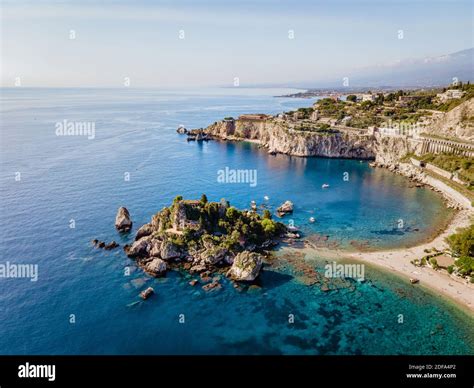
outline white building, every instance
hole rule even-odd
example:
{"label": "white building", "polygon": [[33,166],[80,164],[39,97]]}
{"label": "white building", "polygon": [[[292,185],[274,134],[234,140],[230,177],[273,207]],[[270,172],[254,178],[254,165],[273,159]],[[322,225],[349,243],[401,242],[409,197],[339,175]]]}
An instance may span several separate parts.
{"label": "white building", "polygon": [[362,102],[366,101],[375,102],[376,98],[376,95],[372,94],[362,94],[361,98]]}

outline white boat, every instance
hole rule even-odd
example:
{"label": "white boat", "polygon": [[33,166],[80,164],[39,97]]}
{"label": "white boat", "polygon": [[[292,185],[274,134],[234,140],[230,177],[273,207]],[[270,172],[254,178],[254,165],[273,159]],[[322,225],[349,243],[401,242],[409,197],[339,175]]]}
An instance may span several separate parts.
{"label": "white boat", "polygon": [[322,188],[329,188],[330,187],[328,183],[327,185],[326,183],[322,185]]}
{"label": "white boat", "polygon": [[264,198],[265,201],[268,201],[270,198],[269,197],[265,195]]}
{"label": "white boat", "polygon": [[317,220],[313,217],[310,217],[309,220],[310,223],[313,223]]}
{"label": "white boat", "polygon": [[288,226],[287,229],[291,232],[295,232],[299,231],[299,228],[295,226]]}

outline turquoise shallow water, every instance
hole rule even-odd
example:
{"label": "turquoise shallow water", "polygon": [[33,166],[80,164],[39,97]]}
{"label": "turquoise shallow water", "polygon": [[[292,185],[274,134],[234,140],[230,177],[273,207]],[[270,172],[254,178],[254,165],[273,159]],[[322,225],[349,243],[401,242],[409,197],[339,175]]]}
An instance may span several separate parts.
{"label": "turquoise shallow water", "polygon": [[[434,233],[438,222],[449,215],[438,196],[429,190],[409,188],[406,180],[358,161],[270,156],[252,144],[212,142],[202,144],[188,143],[174,131],[181,123],[189,128],[205,126],[222,117],[249,112],[273,113],[311,105],[312,101],[271,97],[282,91],[264,90],[212,90],[200,93],[141,90],[2,90],[1,173],[2,261],[39,264],[39,281],[31,282],[26,279],[0,279],[0,353],[83,354],[295,354],[473,354],[473,320],[453,306],[401,279],[371,269],[366,275],[369,281],[329,292],[302,283],[290,265],[266,269],[262,275],[260,290],[239,293],[226,283],[221,291],[209,294],[187,285],[185,274],[171,273],[166,279],[152,280],[136,270],[121,250],[107,252],[91,249],[91,238],[128,243],[134,236],[118,236],[112,225],[118,206],[127,206],[137,227],[176,196],[195,197],[205,192],[212,201],[225,197],[238,207],[248,207],[251,199],[261,203],[266,194],[273,209],[288,198],[296,204],[293,220],[306,234],[321,233],[344,247],[354,240],[363,241],[373,248],[411,245]],[[55,136],[55,123],[63,120],[95,122],[95,138]],[[257,169],[258,185],[216,183],[218,169]],[[139,300],[138,292],[152,284],[158,294],[146,303],[130,305]],[[324,264],[324,258],[300,258],[316,269]],[[132,265],[132,274],[124,277],[124,268]],[[295,324],[288,324],[288,314],[295,315]],[[15,172],[21,172],[21,182],[15,182]],[[398,324],[398,314],[404,314],[404,324]],[[75,314],[76,324],[69,323],[70,314]],[[312,215],[318,220],[313,225],[307,221]],[[330,189],[322,190],[322,183],[330,183]],[[75,220],[75,229],[68,227],[71,219]],[[396,228],[401,218],[404,228]],[[184,323],[179,322],[180,314],[184,314]],[[342,180],[347,171],[350,180]]]}

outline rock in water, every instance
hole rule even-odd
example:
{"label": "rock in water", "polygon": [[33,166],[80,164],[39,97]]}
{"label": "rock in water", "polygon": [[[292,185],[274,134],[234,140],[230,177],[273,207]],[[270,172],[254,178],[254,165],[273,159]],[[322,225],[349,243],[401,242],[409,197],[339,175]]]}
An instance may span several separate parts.
{"label": "rock in water", "polygon": [[132,220],[131,222],[129,211],[124,207],[120,207],[118,210],[115,221],[115,226],[118,231],[123,232],[129,232],[132,227]]}
{"label": "rock in water", "polygon": [[149,298],[154,292],[154,289],[152,287],[148,287],[148,288],[140,293],[141,298],[145,300]]}
{"label": "rock in water", "polygon": [[186,134],[188,133],[187,129],[183,126],[179,126],[177,130],[177,133],[182,134]]}
{"label": "rock in water", "polygon": [[283,215],[288,213],[292,213],[293,211],[294,206],[292,202],[288,200],[287,199],[277,210],[277,212]]}
{"label": "rock in water", "polygon": [[154,258],[151,262],[147,263],[145,268],[146,272],[147,272],[155,276],[161,276],[165,274],[167,269],[167,265],[166,262],[158,258]]}
{"label": "rock in water", "polygon": [[262,266],[262,257],[259,253],[245,251],[238,254],[234,259],[234,261],[229,271],[229,275],[233,280],[242,281],[252,281],[256,279],[259,274],[260,270]]}

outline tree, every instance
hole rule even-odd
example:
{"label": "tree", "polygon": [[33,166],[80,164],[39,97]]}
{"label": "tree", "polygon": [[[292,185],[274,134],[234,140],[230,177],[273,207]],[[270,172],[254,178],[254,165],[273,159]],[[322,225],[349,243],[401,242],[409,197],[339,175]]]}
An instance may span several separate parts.
{"label": "tree", "polygon": [[268,234],[274,234],[276,230],[276,228],[275,224],[272,220],[268,219],[263,219],[261,222],[261,224],[265,233]]}
{"label": "tree", "polygon": [[348,95],[346,98],[347,101],[356,102],[357,100],[357,96],[355,95]]}
{"label": "tree", "polygon": [[470,227],[458,229],[457,233],[451,235],[446,239],[453,253],[459,256],[470,257],[474,257],[474,223]]}
{"label": "tree", "polygon": [[239,211],[235,208],[233,207],[229,207],[226,211],[226,217],[230,220],[236,220],[239,214]]}
{"label": "tree", "polygon": [[206,195],[207,194],[203,194],[202,193],[201,198],[200,200],[201,204],[206,205],[204,204],[208,203],[208,199]]}
{"label": "tree", "polygon": [[271,219],[272,217],[271,212],[267,209],[266,208],[263,212],[263,219]]}
{"label": "tree", "polygon": [[176,203],[184,199],[183,198],[181,195],[179,195],[175,197],[173,201],[173,203]]}

